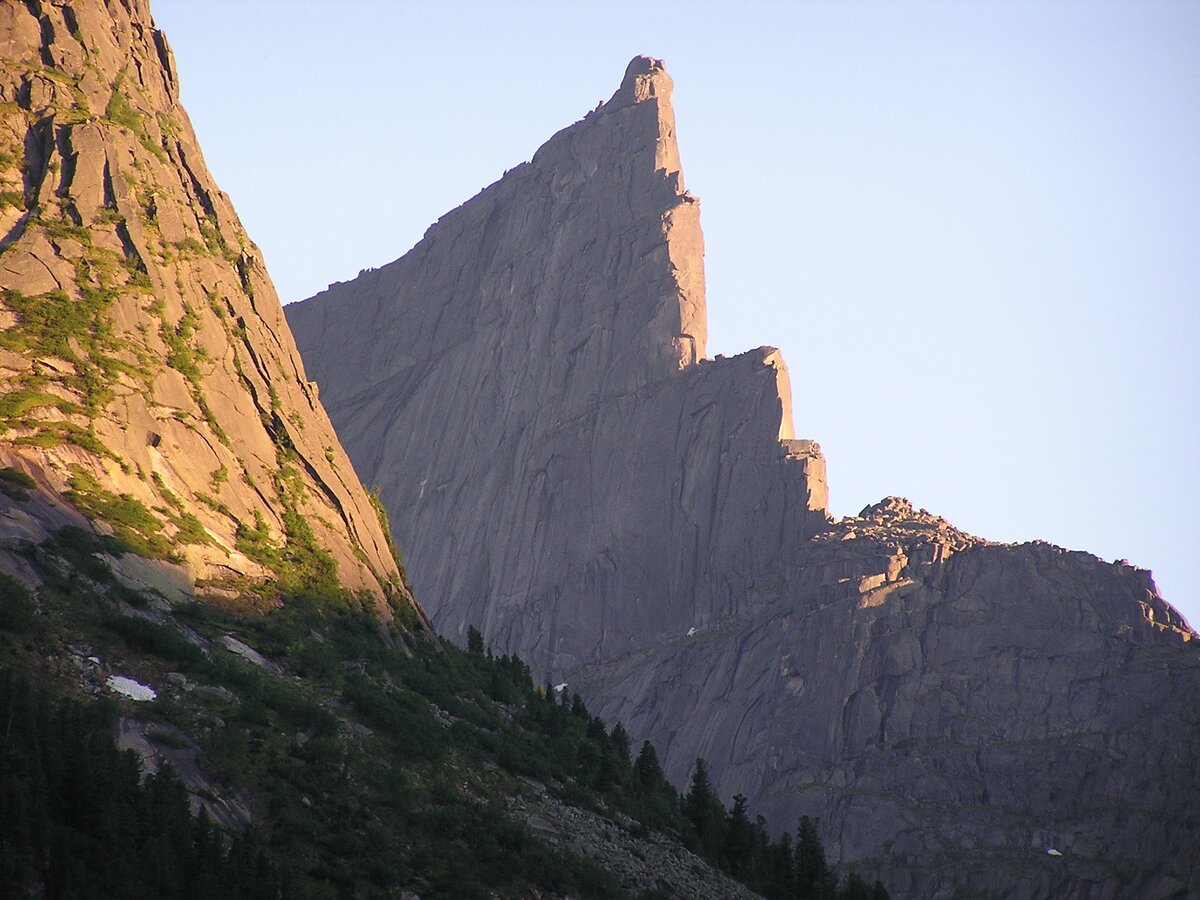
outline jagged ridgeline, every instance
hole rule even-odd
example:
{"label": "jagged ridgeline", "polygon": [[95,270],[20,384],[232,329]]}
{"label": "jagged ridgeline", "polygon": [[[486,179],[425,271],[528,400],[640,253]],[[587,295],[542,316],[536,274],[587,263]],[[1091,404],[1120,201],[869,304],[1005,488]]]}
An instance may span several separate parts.
{"label": "jagged ridgeline", "polygon": [[[442,632],[462,641],[472,624],[500,651],[520,654],[538,674],[580,691],[594,710],[659,746],[666,775],[682,784],[698,757],[707,758],[720,796],[741,794],[779,830],[809,815],[837,859],[877,876],[903,896],[1161,897],[1199,894],[1200,658],[1191,628],[1158,593],[1148,571],[1042,543],[1002,545],[970,535],[902,498],[888,498],[836,523],[827,516],[824,460],[817,443],[794,436],[788,371],[779,352],[766,346],[731,358],[707,358],[700,202],[684,188],[668,74],[658,59],[634,59],[611,99],[550,138],[531,158],[440,219],[405,256],[286,309],[297,341],[349,454],[390,510],[415,588]],[[805,367],[798,400],[827,381]],[[868,411],[878,398],[844,398]]]}
{"label": "jagged ridgeline", "polygon": [[[182,562],[181,580],[198,580],[208,595],[244,599],[269,582],[284,589],[337,587],[370,596],[386,616],[399,609],[415,621],[422,618],[405,588],[377,506],[360,484],[306,376],[261,257],[206,168],[179,94],[170,46],[151,20],[147,1],[5,3],[0,13],[0,463],[32,480],[30,501],[3,521],[8,543],[42,541],[59,526],[93,520],[140,556]],[[5,566],[35,577],[8,549],[3,551]],[[150,577],[145,567],[126,562],[130,577]]]}

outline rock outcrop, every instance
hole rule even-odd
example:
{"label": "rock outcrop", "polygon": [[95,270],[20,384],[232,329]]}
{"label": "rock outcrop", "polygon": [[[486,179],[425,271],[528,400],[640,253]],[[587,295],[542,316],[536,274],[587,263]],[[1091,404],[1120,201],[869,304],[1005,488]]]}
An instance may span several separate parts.
{"label": "rock outcrop", "polygon": [[656,742],[672,778],[681,784],[696,756],[706,757],[723,796],[741,792],[780,829],[812,815],[836,858],[885,881],[898,896],[1165,897],[1200,892],[1200,660],[1190,628],[1157,594],[1148,572],[1040,543],[1003,547],[966,534],[894,497],[836,523],[827,518],[823,461],[817,444],[793,437],[788,373],[778,352],[765,347],[730,359],[707,360],[699,206],[682,184],[667,74],[656,60],[638,58],[610,101],[552,138],[534,157],[437,222],[405,257],[285,310],[306,361],[358,470],[381,489],[417,589],[441,630],[462,638],[474,623],[498,652],[518,652],[542,675],[580,690],[592,708]]}
{"label": "rock outcrop", "polygon": [[142,555],[173,558],[204,592],[232,598],[270,579],[298,585],[333,583],[372,596],[383,614],[402,609],[421,618],[403,583],[379,515],[355,474],[303,368],[261,257],[205,166],[190,123],[180,104],[171,48],[152,20],[146,0],[75,3],[58,0],[0,4],[0,326],[0,466],[33,485],[23,501],[6,497],[0,565],[27,581],[37,578],[18,553],[64,524],[95,522]]}

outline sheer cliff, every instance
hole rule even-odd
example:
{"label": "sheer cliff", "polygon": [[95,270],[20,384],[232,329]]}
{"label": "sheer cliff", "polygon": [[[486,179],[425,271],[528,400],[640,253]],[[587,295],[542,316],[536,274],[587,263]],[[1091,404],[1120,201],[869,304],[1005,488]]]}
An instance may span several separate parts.
{"label": "sheer cliff", "polygon": [[[635,785],[627,733],[541,691],[520,659],[462,652],[437,637],[407,589],[382,511],[358,480],[307,377],[261,258],[207,171],[179,99],[171,52],[143,0],[5,0],[0,10],[0,703],[0,896],[189,897],[613,897],[649,893],[709,898],[757,897],[665,834],[688,827],[657,767]],[[667,804],[674,819],[651,819],[646,800]],[[605,761],[605,783],[593,778],[594,761]]]}
{"label": "sheer cliff", "polygon": [[464,636],[470,623],[545,671],[560,672],[730,614],[742,605],[742,583],[729,572],[763,570],[781,547],[761,542],[747,525],[767,521],[775,533],[803,536],[825,527],[823,465],[816,445],[792,440],[787,371],[778,353],[762,349],[731,360],[707,360],[699,204],[683,187],[674,133],[670,78],[654,60],[635,60],[612,99],[471,201],[442,218],[406,257],[285,311],[363,479],[380,486],[420,591],[443,633]]}
{"label": "sheer cliff", "polygon": [[708,759],[721,794],[743,793],[781,829],[803,814],[817,818],[833,852],[907,897],[979,893],[1018,897],[1184,896],[1200,889],[1200,820],[1190,799],[1200,793],[1200,656],[1188,625],[1159,597],[1148,572],[1044,544],[999,545],[962,533],[934,515],[893,497],[839,522],[829,520],[820,447],[794,437],[788,372],[778,352],[766,347],[729,359],[706,359],[703,248],[696,201],[682,185],[667,72],[657,60],[637,58],[612,99],[547,142],[531,159],[437,222],[408,255],[285,310],[301,351],[355,465],[381,491],[416,587],[440,629],[461,639],[476,624],[498,652],[519,652],[542,676],[577,687],[603,715],[619,717],[662,748],[668,774],[681,781],[698,755]]}
{"label": "sheer cliff", "polygon": [[405,609],[421,617],[404,586],[380,519],[337,439],[304,369],[259,253],[205,167],[193,130],[181,105],[170,46],[152,21],[146,0],[31,2],[0,4],[0,431],[0,463],[34,492],[21,502],[6,496],[0,564],[32,585],[38,579],[20,551],[43,540],[58,527],[91,519],[143,557],[169,559],[180,568],[158,567],[164,578],[230,598],[268,580],[288,585],[335,584],[373,596],[381,611]]}

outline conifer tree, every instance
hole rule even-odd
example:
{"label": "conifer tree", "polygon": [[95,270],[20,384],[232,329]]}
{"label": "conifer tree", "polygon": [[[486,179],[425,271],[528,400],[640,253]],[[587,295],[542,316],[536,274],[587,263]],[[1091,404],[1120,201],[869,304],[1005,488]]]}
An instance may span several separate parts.
{"label": "conifer tree", "polygon": [[621,759],[628,761],[631,747],[630,736],[619,721],[612,728],[610,735],[611,742]]}
{"label": "conifer tree", "polygon": [[484,644],[481,632],[472,624],[468,629],[468,652],[475,656],[482,656],[484,652]]}
{"label": "conifer tree", "polygon": [[683,811],[693,828],[702,855],[713,864],[721,866],[724,858],[723,847],[725,810],[712,788],[706,760],[697,758],[689,789],[683,800]]}
{"label": "conifer tree", "polygon": [[655,749],[648,739],[643,744],[634,766],[635,781],[641,792],[645,794],[649,794],[656,791],[666,782]]}
{"label": "conifer tree", "polygon": [[833,874],[828,866],[823,847],[814,823],[806,816],[802,816],[798,824],[795,848],[795,867],[798,896],[820,900],[834,896],[836,885]]}
{"label": "conifer tree", "polygon": [[748,804],[745,796],[738,794],[734,798],[734,802],[726,817],[724,832],[724,855],[728,862],[728,872],[735,878],[745,881],[751,873],[756,849],[756,832],[747,815]]}

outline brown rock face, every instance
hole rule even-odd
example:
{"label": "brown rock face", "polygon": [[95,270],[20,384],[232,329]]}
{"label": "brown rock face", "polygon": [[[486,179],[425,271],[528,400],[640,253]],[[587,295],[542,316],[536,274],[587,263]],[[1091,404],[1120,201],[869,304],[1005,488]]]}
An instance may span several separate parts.
{"label": "brown rock face", "polygon": [[33,475],[40,489],[37,500],[6,504],[4,534],[30,542],[64,522],[81,521],[72,504],[150,555],[174,555],[211,589],[240,589],[275,572],[285,580],[332,583],[411,606],[379,520],[309,383],[260,255],[207,171],[179,97],[170,47],[153,24],[146,1],[30,2],[0,4],[0,350],[0,464]]}
{"label": "brown rock face", "polygon": [[436,223],[405,257],[286,310],[301,349],[356,465],[383,493],[418,589],[441,629],[460,638],[475,623],[497,651],[521,653],[540,673],[581,690],[595,708],[656,742],[670,775],[681,784],[696,756],[707,757],[721,794],[744,793],[776,828],[792,827],[800,813],[818,817],[831,851],[864,873],[878,873],[899,896],[1119,897],[1179,896],[1200,890],[1200,661],[1188,626],[1158,597],[1148,573],[1042,544],[1000,546],[972,537],[894,497],[834,524],[827,519],[823,461],[816,443],[793,438],[787,372],[777,351],[764,348],[730,359],[705,360],[702,249],[697,202],[683,189],[669,104],[671,83],[659,63],[638,58],[610,102],[552,138],[533,158]]}

